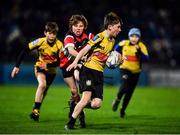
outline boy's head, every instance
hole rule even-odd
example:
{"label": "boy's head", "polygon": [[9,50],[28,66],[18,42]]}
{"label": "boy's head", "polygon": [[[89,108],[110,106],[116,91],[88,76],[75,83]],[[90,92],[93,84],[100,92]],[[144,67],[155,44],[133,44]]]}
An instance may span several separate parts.
{"label": "boy's head", "polygon": [[129,36],[135,35],[139,37],[140,39],[141,35],[140,29],[136,28],[131,28],[129,31],[128,36],[131,37]]}
{"label": "boy's head", "polygon": [[56,22],[47,22],[47,24],[45,26],[45,32],[49,32],[52,33],[57,34],[59,30],[58,26]]}
{"label": "boy's head", "polygon": [[80,21],[84,26],[84,30],[88,29],[87,28],[88,22],[84,15],[83,15],[75,14],[77,15],[72,15],[70,19],[69,20],[69,29],[72,30],[73,25],[77,25]]}
{"label": "boy's head", "polygon": [[45,26],[44,34],[45,34],[47,41],[47,42],[51,44],[52,42],[53,44],[56,39],[57,34],[59,29],[57,23],[55,22],[48,22]]}
{"label": "boy's head", "polygon": [[120,23],[120,18],[116,13],[112,12],[111,12],[107,14],[106,14],[104,18],[104,28],[107,29],[108,29],[109,24],[110,25],[114,25]]}
{"label": "boy's head", "polygon": [[128,36],[131,43],[132,44],[137,44],[139,41],[141,36],[141,32],[140,29],[136,28],[131,28],[129,31]]}
{"label": "boy's head", "polygon": [[110,36],[115,37],[116,37],[121,30],[121,23],[120,18],[116,13],[112,12],[111,12],[107,14],[106,14],[104,18],[104,28],[110,32]]}

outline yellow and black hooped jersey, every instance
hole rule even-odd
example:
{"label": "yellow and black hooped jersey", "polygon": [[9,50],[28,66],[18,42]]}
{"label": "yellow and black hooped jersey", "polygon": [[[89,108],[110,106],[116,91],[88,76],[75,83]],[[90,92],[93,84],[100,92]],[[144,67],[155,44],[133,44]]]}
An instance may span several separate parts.
{"label": "yellow and black hooped jersey", "polygon": [[141,72],[141,62],[143,61],[147,61],[149,58],[147,49],[145,45],[141,42],[138,43],[138,44],[140,48],[140,49],[137,50],[134,45],[131,45],[129,40],[124,40],[120,42],[120,43],[115,46],[115,50],[121,53],[123,59],[123,63],[120,65],[120,69],[126,69],[132,72],[133,73],[137,73]]}
{"label": "yellow and black hooped jersey", "polygon": [[61,41],[57,39],[55,41],[52,45],[49,45],[47,42],[46,37],[42,37],[44,38],[39,38],[33,41],[28,44],[29,49],[32,50],[37,49],[38,51],[39,58],[38,59],[35,65],[35,67],[37,67],[43,63],[46,63],[48,65],[47,70],[47,72],[55,72],[55,67],[59,65],[54,66],[53,64],[59,61],[60,53],[62,50],[63,45]]}
{"label": "yellow and black hooped jersey", "polygon": [[114,38],[110,38],[106,36],[105,31],[102,32],[96,35],[93,39],[89,40],[88,44],[91,45],[91,50],[90,52],[92,53],[89,59],[91,59],[83,64],[85,65],[83,66],[89,67],[87,68],[93,69],[98,71],[103,72],[105,65],[105,63],[110,52],[113,49],[115,41]]}

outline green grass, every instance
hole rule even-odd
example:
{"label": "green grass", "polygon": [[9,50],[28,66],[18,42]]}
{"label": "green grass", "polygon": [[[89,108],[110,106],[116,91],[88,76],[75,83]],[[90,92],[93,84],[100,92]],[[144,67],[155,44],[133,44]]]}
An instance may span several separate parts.
{"label": "green grass", "polygon": [[64,126],[68,120],[67,115],[68,113],[67,102],[70,96],[70,92],[66,86],[52,86],[49,90],[48,94],[42,106],[41,111],[40,122],[35,122],[29,119],[29,115],[33,106],[34,96],[36,90],[36,86],[20,86],[22,85],[17,86],[13,85],[9,86],[0,86],[0,133],[3,134],[43,134],[107,134],[132,134],[136,133],[143,134],[161,134],[180,133],[180,90],[173,88],[161,88],[139,87],[135,90],[134,94],[130,103],[126,111],[126,116],[123,120],[119,116],[119,112],[112,112],[111,109],[112,100],[114,99],[117,91],[117,86],[105,86],[103,106],[98,110],[85,109],[86,114],[87,128],[85,129],[81,129],[77,126],[76,130],[70,131],[65,131]]}

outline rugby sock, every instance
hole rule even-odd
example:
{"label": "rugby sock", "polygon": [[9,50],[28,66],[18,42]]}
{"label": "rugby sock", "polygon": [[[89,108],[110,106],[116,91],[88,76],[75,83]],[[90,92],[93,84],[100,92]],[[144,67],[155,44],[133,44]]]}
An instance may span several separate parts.
{"label": "rugby sock", "polygon": [[68,125],[71,124],[69,125],[74,125],[76,121],[76,119],[71,116],[70,121],[69,119]]}
{"label": "rugby sock", "polygon": [[35,102],[33,109],[40,109],[41,105],[41,103],[39,102]]}

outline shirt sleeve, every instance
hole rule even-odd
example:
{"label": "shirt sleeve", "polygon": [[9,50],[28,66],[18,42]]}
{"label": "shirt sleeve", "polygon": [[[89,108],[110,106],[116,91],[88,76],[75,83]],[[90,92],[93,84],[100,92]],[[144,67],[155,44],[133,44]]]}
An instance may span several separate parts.
{"label": "shirt sleeve", "polygon": [[63,49],[63,44],[60,40],[58,45],[59,53],[59,58]]}
{"label": "shirt sleeve", "polygon": [[141,51],[144,55],[148,55],[148,52],[146,47],[145,44],[144,45],[141,41],[140,46]]}
{"label": "shirt sleeve", "polygon": [[18,57],[16,62],[15,67],[19,67],[24,57],[31,51],[28,46],[22,50]]}
{"label": "shirt sleeve", "polygon": [[97,35],[92,38],[92,39],[88,41],[88,44],[92,47],[101,41],[102,41],[103,37],[101,37],[98,33]]}
{"label": "shirt sleeve", "polygon": [[94,36],[94,34],[90,33],[89,34],[88,39],[91,40]]}
{"label": "shirt sleeve", "polygon": [[139,47],[140,45],[140,50],[141,54],[140,52],[141,56],[141,59],[144,61],[148,61],[149,59],[148,51],[145,45],[141,42],[140,43]]}
{"label": "shirt sleeve", "polygon": [[23,59],[28,53],[37,48],[41,45],[42,40],[41,39],[37,39],[33,41],[28,44],[28,46],[27,46],[22,50],[17,59],[15,66],[18,67],[19,67]]}
{"label": "shirt sleeve", "polygon": [[124,45],[124,41],[123,41],[119,42],[119,43],[115,45],[114,50],[122,54],[122,46]]}
{"label": "shirt sleeve", "polygon": [[64,47],[66,48],[70,46],[72,47],[76,46],[74,44],[75,40],[74,42],[74,37],[71,35],[67,35],[64,40]]}
{"label": "shirt sleeve", "polygon": [[42,41],[40,40],[42,39],[37,39],[33,41],[28,44],[30,50],[33,50],[39,47],[40,46]]}

